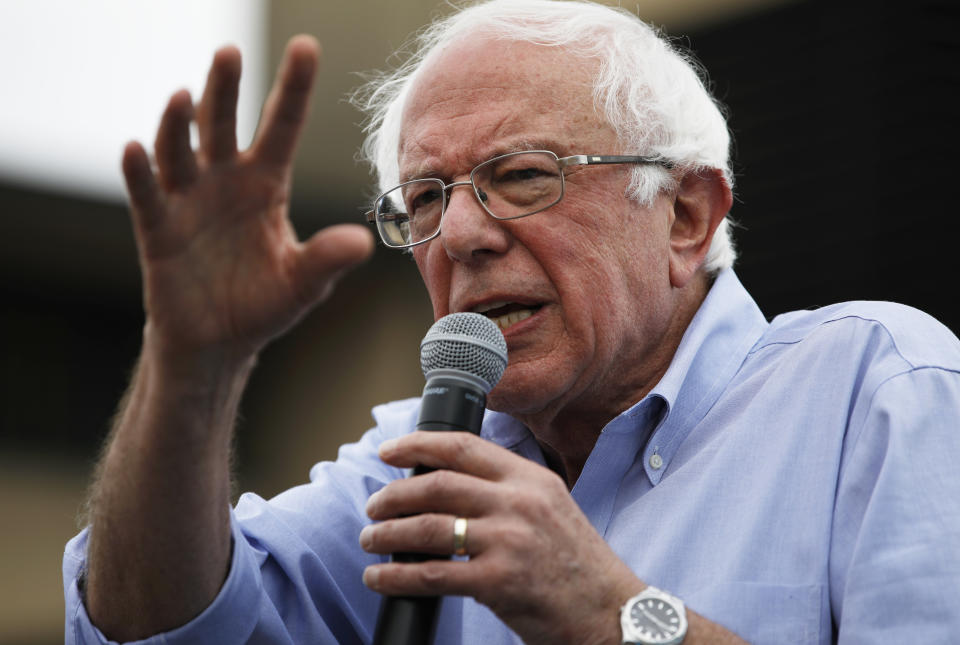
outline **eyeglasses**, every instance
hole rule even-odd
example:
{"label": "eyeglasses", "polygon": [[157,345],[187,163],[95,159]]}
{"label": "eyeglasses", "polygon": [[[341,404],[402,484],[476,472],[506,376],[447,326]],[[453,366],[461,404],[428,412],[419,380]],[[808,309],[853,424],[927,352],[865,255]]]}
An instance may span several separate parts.
{"label": "eyeglasses", "polygon": [[392,248],[409,248],[429,241],[439,234],[448,199],[448,191],[457,186],[472,186],[475,196],[488,214],[497,220],[510,220],[528,216],[545,210],[558,203],[564,196],[566,170],[574,166],[610,164],[656,164],[669,168],[673,165],[665,159],[653,157],[608,155],[577,155],[560,158],[553,152],[542,150],[517,152],[501,155],[480,164],[471,171],[469,180],[447,184],[436,178],[415,179],[401,184],[379,195],[366,215],[367,222],[375,224],[385,245]]}

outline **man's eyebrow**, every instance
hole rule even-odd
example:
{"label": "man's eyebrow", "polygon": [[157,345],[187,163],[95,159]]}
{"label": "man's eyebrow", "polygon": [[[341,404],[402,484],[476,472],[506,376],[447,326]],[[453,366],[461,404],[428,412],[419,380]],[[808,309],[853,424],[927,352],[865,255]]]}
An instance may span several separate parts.
{"label": "man's eyebrow", "polygon": [[435,167],[423,163],[422,165],[418,166],[412,171],[401,173],[399,179],[400,183],[404,183],[411,180],[432,177],[436,177],[439,173],[433,168]]}
{"label": "man's eyebrow", "polygon": [[[487,154],[474,162],[473,167],[488,160],[499,156],[516,152],[539,150],[548,150],[554,152],[557,145],[555,141],[526,139],[503,144],[487,150]],[[411,170],[400,174],[400,183],[423,178],[440,178],[446,173],[427,163],[416,166]]]}

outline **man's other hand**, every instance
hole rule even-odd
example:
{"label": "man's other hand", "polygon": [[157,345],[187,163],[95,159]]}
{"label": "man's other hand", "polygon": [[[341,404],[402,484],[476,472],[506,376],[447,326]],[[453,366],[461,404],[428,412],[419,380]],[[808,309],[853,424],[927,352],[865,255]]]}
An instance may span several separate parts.
{"label": "man's other hand", "polygon": [[[320,50],[312,36],[297,36],[289,42],[252,146],[238,152],[236,137],[236,109],[241,68],[240,51],[230,46],[216,52],[202,98],[195,110],[187,91],[175,92],[164,111],[155,142],[155,169],[141,145],[132,141],[125,149],[123,163],[143,276],[148,336],[162,351],[183,355],[211,350],[243,361],[295,323],[307,310],[327,296],[340,275],[372,252],[372,236],[360,225],[338,225],[319,232],[303,243],[298,240],[288,218],[294,151],[305,122]],[[200,148],[193,150],[190,141],[190,123],[197,122]]]}

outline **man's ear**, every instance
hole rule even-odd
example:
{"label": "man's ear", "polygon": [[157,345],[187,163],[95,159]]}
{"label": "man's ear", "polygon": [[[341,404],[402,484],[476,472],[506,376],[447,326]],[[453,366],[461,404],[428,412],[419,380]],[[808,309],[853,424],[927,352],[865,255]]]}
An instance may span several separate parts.
{"label": "man's ear", "polygon": [[674,202],[674,216],[670,233],[670,281],[675,288],[682,288],[691,280],[703,263],[717,227],[732,207],[732,192],[721,171],[716,169],[703,169],[688,174],[681,180]]}

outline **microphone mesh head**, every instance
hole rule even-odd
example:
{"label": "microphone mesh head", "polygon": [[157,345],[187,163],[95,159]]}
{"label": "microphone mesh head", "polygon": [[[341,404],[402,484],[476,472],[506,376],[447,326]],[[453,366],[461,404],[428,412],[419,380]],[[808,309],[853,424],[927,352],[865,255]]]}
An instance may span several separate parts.
{"label": "microphone mesh head", "polygon": [[435,322],[421,342],[421,365],[425,376],[429,377],[431,372],[439,369],[465,372],[479,378],[487,384],[486,392],[493,388],[502,376],[507,364],[507,346],[503,335],[495,323],[481,314],[463,312],[448,315]]}

